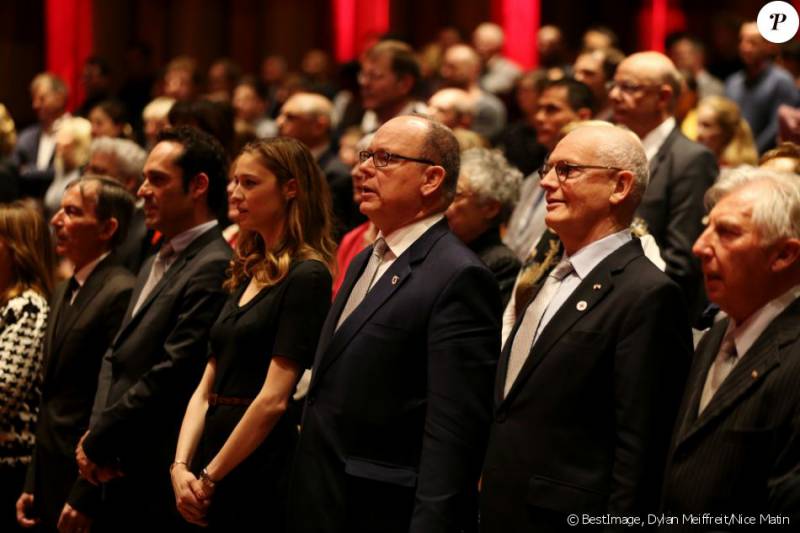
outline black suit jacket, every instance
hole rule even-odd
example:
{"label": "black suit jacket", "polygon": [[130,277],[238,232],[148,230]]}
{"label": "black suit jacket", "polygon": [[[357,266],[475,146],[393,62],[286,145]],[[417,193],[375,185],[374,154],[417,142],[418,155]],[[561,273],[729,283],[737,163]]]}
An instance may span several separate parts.
{"label": "black suit jacket", "polygon": [[371,248],[355,256],[322,330],[314,364],[299,444],[290,484],[289,532],[414,531],[428,533],[475,530],[477,513],[477,481],[484,452],[491,407],[492,382],[499,348],[500,306],[497,285],[490,271],[448,229],[444,220],[434,225],[391,265],[356,309],[335,332],[336,325],[351,290],[367,264]]}
{"label": "black suit jacket", "polygon": [[712,185],[718,174],[718,166],[712,153],[701,145],[686,138],[676,127],[669,135],[650,164],[650,181],[636,214],[646,221],[649,232],[655,238],[666,265],[666,272],[682,289],[692,320],[696,319],[703,310],[705,302],[699,262],[692,254],[691,248],[703,229],[702,219],[705,214],[703,198],[706,190]]}
{"label": "black suit jacket", "polygon": [[99,499],[99,491],[79,478],[74,453],[75,447],[88,426],[101,360],[121,323],[130,298],[135,279],[128,271],[116,264],[116,254],[111,254],[99,263],[86,280],[70,309],[65,293],[69,284],[65,282],[59,285],[54,293],[44,344],[45,369],[33,460],[28,470],[25,491],[33,494],[37,512],[48,530],[55,528],[65,501],[86,514],[92,513]]}
{"label": "black suit jacket", "polygon": [[478,256],[494,275],[499,287],[501,298],[501,304],[503,308],[507,305],[518,274],[521,267],[521,263],[512,250],[501,241],[498,228],[491,228],[467,245]]}
{"label": "black suit jacket", "polygon": [[502,397],[511,347],[523,314],[505,345],[497,373],[494,420],[484,469],[481,502],[481,531],[495,533],[568,531],[567,514],[576,513],[630,515],[656,511],[672,425],[677,411],[691,353],[690,331],[679,289],[643,255],[640,243],[635,239],[610,254],[589,273],[543,329],[506,398]]}
{"label": "black suit jacket", "polygon": [[[728,375],[702,414],[698,415],[698,406],[708,371],[718,351],[728,324],[728,318],[716,323],[698,345],[676,427],[664,485],[663,508],[666,513],[741,513],[756,516],[760,513],[790,516],[793,528],[800,522],[800,384],[800,300],[795,300],[782,314],[775,318]],[[666,530],[683,531],[682,526]]]}
{"label": "black suit jacket", "polygon": [[190,396],[199,381],[206,363],[208,332],[226,299],[221,283],[232,252],[216,226],[199,236],[182,251],[134,315],[132,310],[150,273],[153,257],[145,262],[138,277],[124,321],[105,357],[111,365],[111,378],[104,409],[98,413],[84,442],[84,450],[91,460],[100,465],[119,465],[126,475],[107,487],[108,500],[115,500],[114,493],[125,494],[126,501],[114,510],[125,514],[116,518],[121,525],[126,520],[171,515],[174,507],[168,470],[173,458],[181,421]]}

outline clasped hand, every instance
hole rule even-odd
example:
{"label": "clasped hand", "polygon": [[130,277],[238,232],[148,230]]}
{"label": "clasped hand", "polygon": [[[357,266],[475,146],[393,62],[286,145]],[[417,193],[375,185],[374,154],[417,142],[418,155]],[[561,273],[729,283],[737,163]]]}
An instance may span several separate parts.
{"label": "clasped hand", "polygon": [[117,477],[121,477],[123,474],[117,467],[107,467],[99,466],[88,458],[83,448],[84,441],[90,432],[88,430],[81,438],[75,450],[75,457],[79,469],[80,475],[92,483],[96,485],[107,482]]}
{"label": "clasped hand", "polygon": [[176,464],[172,470],[171,477],[176,500],[177,509],[183,518],[189,522],[201,526],[208,526],[206,516],[214,489],[200,480],[182,464]]}

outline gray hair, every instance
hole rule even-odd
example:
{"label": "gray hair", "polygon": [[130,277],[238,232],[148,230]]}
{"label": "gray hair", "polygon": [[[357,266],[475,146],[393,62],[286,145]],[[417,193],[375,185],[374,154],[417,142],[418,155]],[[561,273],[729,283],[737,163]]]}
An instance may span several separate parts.
{"label": "gray hair", "polygon": [[502,153],[498,150],[492,150],[484,148],[473,148],[464,151],[461,155],[461,171],[459,180],[478,196],[480,200],[493,200],[500,203],[501,209],[493,223],[500,224],[507,221],[519,198],[519,191],[523,177],[522,172],[510,165]]}
{"label": "gray hair", "polygon": [[750,166],[741,166],[723,172],[717,181],[706,193],[704,198],[706,206],[709,211],[724,197],[736,190],[755,183],[764,184],[764,190],[759,192],[753,205],[751,217],[765,244],[770,244],[781,238],[800,238],[800,180],[796,175]]}
{"label": "gray hair", "polygon": [[147,152],[134,142],[126,139],[105,137],[100,137],[92,140],[90,151],[92,155],[96,153],[103,153],[112,154],[115,158],[123,175],[111,177],[127,180],[132,178],[136,178],[137,182],[141,180],[142,171],[147,157]]}

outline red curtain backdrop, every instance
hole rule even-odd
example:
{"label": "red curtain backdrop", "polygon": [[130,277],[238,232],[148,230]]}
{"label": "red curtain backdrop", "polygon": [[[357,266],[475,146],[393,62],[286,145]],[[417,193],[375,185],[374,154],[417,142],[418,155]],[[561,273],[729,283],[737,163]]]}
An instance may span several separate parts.
{"label": "red curtain backdrop", "polygon": [[541,14],[540,0],[492,0],[491,11],[494,19],[503,29],[505,34],[504,55],[526,69],[532,68],[538,65],[537,34],[540,26]]}
{"label": "red curtain backdrop", "polygon": [[92,25],[92,0],[45,0],[45,11],[46,69],[64,79],[69,87],[70,93],[68,109],[73,110],[83,99],[83,88],[80,82],[81,73],[85,60],[91,55],[93,46]]}
{"label": "red curtain backdrop", "polygon": [[366,46],[382,34],[388,32],[389,26],[390,0],[332,0],[335,38],[335,56],[337,61],[344,62],[356,59]]}
{"label": "red curtain backdrop", "polygon": [[682,10],[669,0],[652,0],[645,3],[638,15],[639,37],[639,49],[665,52],[664,43],[666,36],[674,32],[687,30],[686,16]]}

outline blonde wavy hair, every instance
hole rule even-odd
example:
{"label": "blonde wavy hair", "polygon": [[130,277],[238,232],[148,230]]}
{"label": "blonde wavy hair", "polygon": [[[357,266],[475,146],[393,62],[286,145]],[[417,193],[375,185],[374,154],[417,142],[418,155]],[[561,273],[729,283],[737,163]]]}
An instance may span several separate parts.
{"label": "blonde wavy hair", "polygon": [[712,110],[725,138],[725,145],[720,156],[720,163],[729,166],[738,166],[743,164],[756,165],[758,161],[758,151],[750,127],[743,117],[737,104],[728,98],[714,95],[706,97],[698,104],[698,108],[705,106]]}
{"label": "blonde wavy hair", "polygon": [[331,236],[332,222],[331,196],[326,179],[309,150],[301,142],[290,138],[280,137],[275,139],[261,140],[247,144],[239,155],[248,154],[258,159],[261,164],[276,176],[281,186],[293,178],[297,184],[295,197],[287,200],[284,237],[274,249],[266,249],[263,239],[257,232],[242,230],[237,241],[237,246],[224,284],[225,290],[232,291],[252,277],[264,286],[275,285],[285,278],[294,260],[315,259],[325,263],[333,274],[335,267],[335,242]]}
{"label": "blonde wavy hair", "polygon": [[0,238],[10,250],[13,275],[12,284],[0,293],[0,305],[4,305],[30,288],[47,299],[51,296],[54,285],[55,259],[53,246],[48,226],[40,210],[32,202],[16,201],[9,204],[0,204]]}

